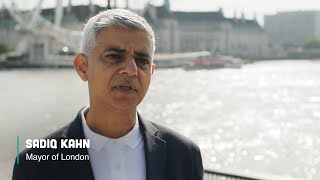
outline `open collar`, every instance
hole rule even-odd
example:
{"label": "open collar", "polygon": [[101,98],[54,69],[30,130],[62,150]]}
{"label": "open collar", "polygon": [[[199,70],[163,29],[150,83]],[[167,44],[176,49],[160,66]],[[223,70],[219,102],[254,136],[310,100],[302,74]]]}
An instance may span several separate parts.
{"label": "open collar", "polygon": [[[146,180],[164,180],[165,164],[165,157],[166,143],[159,135],[158,129],[153,125],[150,121],[146,120],[138,113],[138,118],[139,126],[142,136],[144,143],[145,154],[146,166]],[[71,179],[94,180],[93,172],[91,166],[90,161],[80,161],[82,162],[74,161],[65,161],[63,163],[65,171]],[[81,118],[81,109],[76,117],[65,129],[63,134],[63,138],[74,139],[84,139],[85,137],[82,125]],[[84,155],[88,155],[88,152],[86,148],[82,149],[77,149],[69,150],[72,154],[79,153]]]}
{"label": "open collar", "polygon": [[90,148],[96,151],[101,151],[104,145],[109,143],[112,144],[111,142],[115,140],[116,140],[122,144],[131,148],[131,149],[135,149],[139,144],[141,142],[142,136],[139,128],[138,117],[137,115],[136,120],[134,127],[127,133],[127,134],[122,137],[116,139],[112,138],[109,138],[94,132],[89,127],[86,122],[85,115],[89,110],[90,106],[86,106],[81,112],[81,121],[84,133],[84,136],[88,139],[90,139]]}

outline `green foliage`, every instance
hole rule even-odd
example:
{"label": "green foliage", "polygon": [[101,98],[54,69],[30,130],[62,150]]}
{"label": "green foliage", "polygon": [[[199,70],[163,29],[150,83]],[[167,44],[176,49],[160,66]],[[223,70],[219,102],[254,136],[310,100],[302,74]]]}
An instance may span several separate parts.
{"label": "green foliage", "polygon": [[320,48],[320,40],[315,39],[309,40],[305,42],[305,43],[301,46],[305,49]]}
{"label": "green foliage", "polygon": [[0,43],[0,54],[6,53],[10,51],[12,50],[9,48],[10,47],[4,44]]}

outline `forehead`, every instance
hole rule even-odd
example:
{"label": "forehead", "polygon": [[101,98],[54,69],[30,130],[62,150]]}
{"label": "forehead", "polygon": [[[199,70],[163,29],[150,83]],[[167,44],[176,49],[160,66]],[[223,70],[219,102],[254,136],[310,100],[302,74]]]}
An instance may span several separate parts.
{"label": "forehead", "polygon": [[152,41],[147,32],[141,29],[137,30],[130,30],[125,28],[117,27],[109,27],[103,29],[96,34],[96,47],[105,48],[109,46],[119,47],[124,49],[133,48],[136,50],[141,51],[145,51],[152,52]]}

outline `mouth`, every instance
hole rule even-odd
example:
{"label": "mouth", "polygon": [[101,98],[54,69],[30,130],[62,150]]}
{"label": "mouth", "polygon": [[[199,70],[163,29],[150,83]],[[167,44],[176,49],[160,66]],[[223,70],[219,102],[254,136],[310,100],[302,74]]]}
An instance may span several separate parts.
{"label": "mouth", "polygon": [[119,89],[124,90],[130,90],[134,89],[130,86],[126,85],[122,85],[118,86]]}
{"label": "mouth", "polygon": [[132,91],[136,92],[138,90],[133,87],[134,86],[128,85],[118,85],[120,86],[116,86],[113,88],[119,91],[126,92],[132,92],[130,91],[134,92]]}

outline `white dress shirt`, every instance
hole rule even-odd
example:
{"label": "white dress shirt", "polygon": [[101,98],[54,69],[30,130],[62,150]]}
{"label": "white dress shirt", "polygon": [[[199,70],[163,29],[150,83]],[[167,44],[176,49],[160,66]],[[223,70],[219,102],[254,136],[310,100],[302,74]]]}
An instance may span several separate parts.
{"label": "white dress shirt", "polygon": [[82,122],[84,133],[86,139],[90,139],[90,147],[88,150],[89,157],[95,180],[146,180],[146,169],[145,160],[144,145],[141,132],[140,132],[138,120],[136,119],[135,125],[131,131],[124,136],[117,139],[114,139],[103,136],[92,131],[88,126],[85,119],[85,115],[89,109],[89,105],[82,110],[81,115]]}

